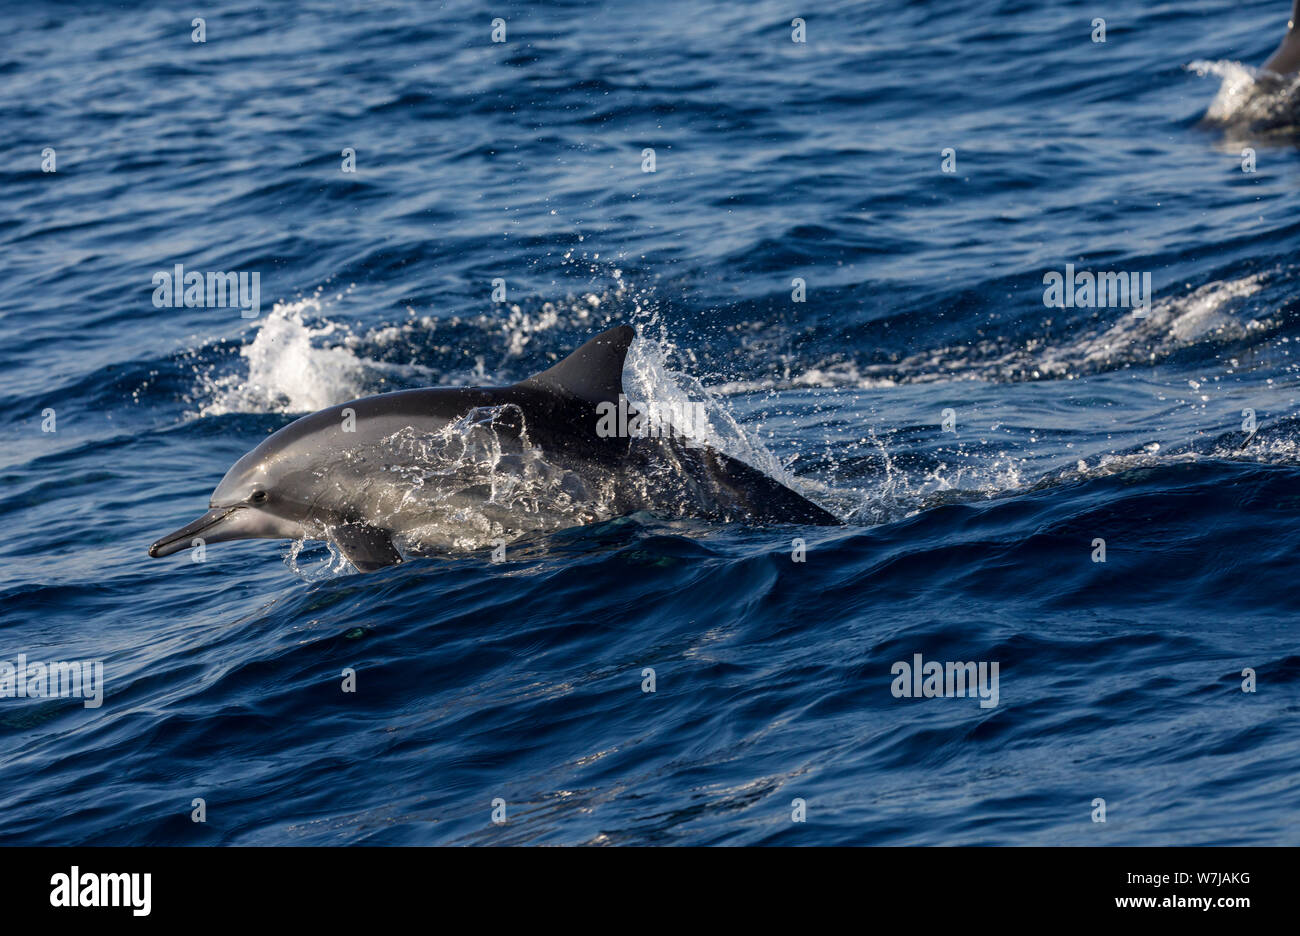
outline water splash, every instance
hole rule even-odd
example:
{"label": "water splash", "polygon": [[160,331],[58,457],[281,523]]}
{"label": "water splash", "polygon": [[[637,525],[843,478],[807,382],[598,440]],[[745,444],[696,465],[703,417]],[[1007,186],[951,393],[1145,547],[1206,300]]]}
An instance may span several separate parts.
{"label": "water splash", "polygon": [[1250,67],[1235,61],[1217,61],[1197,60],[1185,67],[1201,77],[1214,76],[1221,79],[1220,87],[1203,118],[1204,123],[1233,130],[1262,134],[1273,133],[1289,133],[1300,130],[1300,75],[1279,76]]}
{"label": "water splash", "polygon": [[[195,366],[199,381],[190,401],[199,404],[191,418],[213,417],[232,413],[301,413],[314,411],[363,395],[371,386],[382,383],[389,376],[410,374],[414,369],[363,358],[349,345],[357,342],[348,328],[325,317],[326,304],[319,294],[308,298],[275,304],[266,317],[253,323],[252,340],[238,348],[242,366],[228,373],[215,376],[212,364],[205,369]],[[371,341],[393,340],[393,327],[379,330]]]}

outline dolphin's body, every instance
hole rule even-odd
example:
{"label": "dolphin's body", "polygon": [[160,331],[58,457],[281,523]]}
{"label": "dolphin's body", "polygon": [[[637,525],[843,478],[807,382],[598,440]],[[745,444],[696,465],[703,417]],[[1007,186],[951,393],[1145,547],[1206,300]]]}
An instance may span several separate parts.
{"label": "dolphin's body", "polygon": [[[601,404],[619,404],[625,355],[636,332],[621,325],[596,336],[552,368],[507,388],[414,389],[366,397],[300,418],[272,434],[235,463],[215,489],[208,513],[150,546],[154,558],[176,553],[194,544],[256,538],[327,539],[362,573],[403,561],[394,539],[416,552],[431,528],[447,543],[479,541],[510,528],[550,529],[645,509],[671,515],[772,523],[837,524],[839,519],[759,471],[714,450],[673,437],[611,437],[598,431]],[[464,539],[446,533],[460,524],[478,536]]]}

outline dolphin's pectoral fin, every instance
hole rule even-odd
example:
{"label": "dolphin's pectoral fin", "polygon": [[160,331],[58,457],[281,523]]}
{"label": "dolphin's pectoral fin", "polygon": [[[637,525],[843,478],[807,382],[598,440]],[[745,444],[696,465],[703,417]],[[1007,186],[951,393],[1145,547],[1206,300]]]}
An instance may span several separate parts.
{"label": "dolphin's pectoral fin", "polygon": [[384,567],[401,563],[403,559],[394,546],[388,533],[364,523],[355,522],[340,524],[330,529],[331,538],[347,560],[362,573],[371,572]]}

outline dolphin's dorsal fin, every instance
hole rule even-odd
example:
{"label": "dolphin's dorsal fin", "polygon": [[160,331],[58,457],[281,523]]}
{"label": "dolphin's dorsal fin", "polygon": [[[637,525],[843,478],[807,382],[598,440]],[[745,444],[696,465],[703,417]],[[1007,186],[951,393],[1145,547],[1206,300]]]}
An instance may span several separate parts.
{"label": "dolphin's dorsal fin", "polygon": [[630,325],[620,325],[601,333],[588,341],[552,367],[522,382],[519,386],[545,390],[575,397],[594,405],[607,401],[616,402],[623,391],[622,375],[627,351],[636,333]]}

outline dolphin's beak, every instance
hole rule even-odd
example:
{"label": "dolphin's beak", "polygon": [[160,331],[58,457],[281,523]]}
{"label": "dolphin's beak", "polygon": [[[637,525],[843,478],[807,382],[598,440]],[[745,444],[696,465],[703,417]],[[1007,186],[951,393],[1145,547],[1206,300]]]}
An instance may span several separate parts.
{"label": "dolphin's beak", "polygon": [[206,530],[210,530],[240,507],[224,507],[212,509],[191,523],[158,540],[149,548],[149,556],[156,558],[170,555],[189,547],[193,538],[201,537]]}

